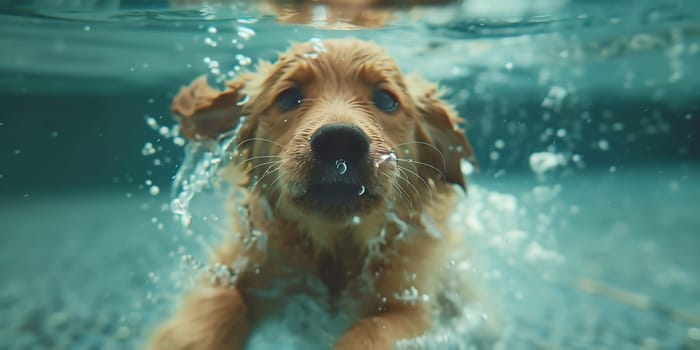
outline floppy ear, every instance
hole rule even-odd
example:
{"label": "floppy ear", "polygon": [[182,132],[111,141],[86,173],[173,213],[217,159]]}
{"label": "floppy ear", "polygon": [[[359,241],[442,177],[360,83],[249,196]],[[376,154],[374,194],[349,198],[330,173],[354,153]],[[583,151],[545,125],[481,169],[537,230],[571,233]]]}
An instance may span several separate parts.
{"label": "floppy ear", "polygon": [[[458,123],[462,122],[451,107],[441,101],[436,86],[422,82],[423,92],[415,96],[417,109],[419,113],[416,134],[416,140],[430,144],[435,147],[418,147],[420,161],[429,164],[442,171],[444,175],[444,181],[458,185],[466,190],[466,184],[461,168],[461,160],[465,158],[473,162],[473,152],[464,132],[458,127]],[[421,166],[420,171],[422,178],[436,178],[435,170]]]}
{"label": "floppy ear", "polygon": [[[200,140],[215,139],[221,134],[238,126],[240,121],[243,107],[237,103],[244,98],[241,92],[244,82],[237,80],[226,82],[227,88],[224,92],[210,87],[205,76],[200,76],[189,85],[180,89],[171,106],[171,111],[179,122],[182,135],[192,140]],[[252,135],[252,125],[248,125],[241,132],[240,139],[246,139]]]}

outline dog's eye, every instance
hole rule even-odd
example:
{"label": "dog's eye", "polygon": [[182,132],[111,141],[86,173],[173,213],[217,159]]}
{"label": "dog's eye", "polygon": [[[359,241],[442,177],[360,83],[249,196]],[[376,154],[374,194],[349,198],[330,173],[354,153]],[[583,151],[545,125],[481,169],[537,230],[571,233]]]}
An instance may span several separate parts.
{"label": "dog's eye", "polygon": [[398,108],[398,102],[396,98],[395,98],[393,94],[386,90],[375,90],[373,97],[373,102],[376,107],[380,110],[384,112],[390,113],[396,111]]}
{"label": "dog's eye", "polygon": [[277,97],[277,103],[280,108],[285,111],[288,111],[293,109],[299,105],[303,102],[303,98],[301,90],[297,87],[293,87],[285,90]]}

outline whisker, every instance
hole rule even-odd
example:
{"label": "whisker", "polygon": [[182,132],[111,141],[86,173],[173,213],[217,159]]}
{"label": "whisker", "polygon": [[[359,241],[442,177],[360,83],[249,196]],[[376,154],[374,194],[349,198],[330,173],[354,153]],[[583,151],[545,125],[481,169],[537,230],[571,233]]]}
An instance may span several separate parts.
{"label": "whisker", "polygon": [[414,166],[415,171],[411,170],[400,165],[398,165],[399,168],[407,172],[408,172],[418,178],[424,185],[430,196],[431,203],[432,201],[433,203],[432,189],[427,182],[426,180],[421,177],[417,171],[417,168]]}
{"label": "whisker", "polygon": [[247,170],[245,174],[246,175],[250,174],[252,171],[256,169],[267,165],[272,165],[279,164],[283,161],[279,160],[273,160],[275,161],[270,161],[261,163],[254,166]]}
{"label": "whisker", "polygon": [[[254,183],[253,188],[257,187],[259,183],[261,183],[263,179],[267,176],[272,173],[278,172],[278,171],[281,167],[281,162],[277,162],[279,163],[277,164],[273,164],[268,167],[260,178],[256,180],[255,185]],[[273,169],[272,168],[276,166],[274,165],[277,165],[277,167]]]}
{"label": "whisker", "polygon": [[275,155],[259,155],[261,156],[256,156],[244,159],[238,164],[233,168],[235,169],[246,163],[251,162],[255,160],[262,159],[281,158],[281,156]]}
{"label": "whisker", "polygon": [[411,212],[415,211],[414,208],[413,203],[411,202],[409,197],[407,193],[403,188],[400,183],[394,181],[393,185],[395,189],[396,189],[399,196],[399,199],[405,203],[409,206]]}
{"label": "whisker", "polygon": [[398,144],[394,147],[398,148],[401,146],[414,144],[419,145],[427,146],[435,150],[440,156],[443,164],[443,168],[447,170],[447,165],[446,167],[447,162],[442,151],[441,151],[435,146],[429,143],[421,141],[409,141],[411,142],[406,142]]}
{"label": "whisker", "polygon": [[249,142],[256,141],[260,141],[267,142],[280,147],[281,148],[285,147],[284,146],[272,140],[260,137],[251,137],[237,144],[235,148],[231,151],[234,152],[236,151],[244,145]]}
{"label": "whisker", "polygon": [[267,195],[272,187],[280,180],[282,176],[281,175],[279,172],[279,169],[278,169],[274,171],[276,171],[278,175],[269,185],[268,183],[268,187],[265,193],[265,195]]}
{"label": "whisker", "polygon": [[[394,193],[394,200],[397,200],[399,204],[402,201],[411,206],[413,206],[404,195],[405,193],[399,184],[395,181],[393,177],[386,173],[380,172],[379,174],[383,176],[388,179],[392,186],[396,190]],[[384,197],[388,197],[387,191],[383,191],[380,186],[378,189],[380,196]]]}
{"label": "whisker", "polygon": [[446,176],[444,172],[436,167],[428,163],[423,162],[413,159],[408,160],[404,159],[397,159],[397,161],[401,162],[401,161],[410,163],[422,165],[432,169],[435,171],[445,180]]}
{"label": "whisker", "polygon": [[399,174],[402,175],[400,174],[404,175],[398,177],[402,179],[406,182],[406,183],[410,185],[414,191],[418,196],[422,207],[426,206],[422,197],[422,196],[418,190],[410,181],[404,171],[405,170],[400,167],[399,168]]}

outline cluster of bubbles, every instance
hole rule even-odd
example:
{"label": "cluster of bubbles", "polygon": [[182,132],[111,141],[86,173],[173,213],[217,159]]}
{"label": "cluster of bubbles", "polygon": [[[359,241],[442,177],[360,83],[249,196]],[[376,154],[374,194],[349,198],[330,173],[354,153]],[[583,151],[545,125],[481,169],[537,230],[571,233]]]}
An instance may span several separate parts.
{"label": "cluster of bubbles", "polygon": [[[238,52],[234,54],[227,53],[227,57],[234,56],[235,62],[230,70],[223,71],[221,62],[208,56],[203,58],[203,62],[207,67],[210,73],[215,79],[217,83],[221,83],[228,79],[232,78],[243,69],[252,64],[252,59],[248,56],[240,52],[245,49],[245,43],[253,38],[256,34],[255,30],[248,26],[257,22],[257,18],[243,18],[237,20],[234,39],[230,39],[230,42]],[[228,40],[226,36],[222,35],[215,26],[210,26],[206,28],[207,36],[203,39],[203,43],[210,47],[217,47]]]}

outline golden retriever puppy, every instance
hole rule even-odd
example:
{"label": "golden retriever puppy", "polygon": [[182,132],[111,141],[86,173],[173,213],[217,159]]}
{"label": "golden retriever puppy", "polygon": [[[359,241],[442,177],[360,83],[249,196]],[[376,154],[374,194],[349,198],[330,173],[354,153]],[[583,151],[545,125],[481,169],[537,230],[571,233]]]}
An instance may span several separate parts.
{"label": "golden retriever puppy", "polygon": [[466,251],[459,236],[446,228],[456,192],[466,187],[459,162],[473,153],[453,109],[441,101],[437,88],[415,77],[405,77],[385,51],[372,42],[344,39],[295,44],[274,63],[261,62],[256,70],[228,83],[225,91],[214,90],[202,77],[180,91],[171,108],[181,124],[181,133],[192,140],[212,139],[235,128],[237,145],[231,152],[232,183],[246,195],[239,208],[232,216],[235,226],[211,259],[236,275],[233,280],[206,282],[184,299],[180,311],[158,329],[151,342],[151,349],[243,349],[251,327],[274,307],[255,293],[282,281],[310,275],[323,283],[333,310],[356,315],[356,322],[328,348],[341,349],[393,349],[397,341],[425,334],[439,310],[444,311],[459,290],[448,290],[452,259]]}

